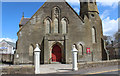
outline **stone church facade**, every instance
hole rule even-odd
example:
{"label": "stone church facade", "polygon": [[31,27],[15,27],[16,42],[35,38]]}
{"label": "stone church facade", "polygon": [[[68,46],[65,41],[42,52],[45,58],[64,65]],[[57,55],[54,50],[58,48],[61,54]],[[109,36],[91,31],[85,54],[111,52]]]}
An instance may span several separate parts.
{"label": "stone church facade", "polygon": [[62,1],[64,2],[45,2],[38,10],[30,19],[24,18],[24,15],[22,18],[19,26],[20,28],[17,34],[18,36],[17,44],[17,48],[16,52],[14,56],[14,64],[33,64],[34,62],[34,50],[36,46],[36,44],[39,44],[39,48],[41,49],[41,63],[45,64],[52,63],[57,63],[55,62],[64,63],[71,63],[72,61],[72,54],[71,49],[72,51],[72,45],[75,45],[78,50],[78,61],[101,61],[102,59],[102,52],[103,48],[102,43],[103,36],[102,27],[102,22],[99,16],[99,12],[97,8],[96,2],[80,2],[80,15],[78,15],[68,3],[64,0]]}

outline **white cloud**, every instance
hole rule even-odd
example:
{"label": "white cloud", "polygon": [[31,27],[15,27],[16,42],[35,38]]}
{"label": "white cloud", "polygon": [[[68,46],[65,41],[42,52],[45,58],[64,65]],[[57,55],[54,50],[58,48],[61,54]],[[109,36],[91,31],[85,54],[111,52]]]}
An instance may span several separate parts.
{"label": "white cloud", "polygon": [[104,6],[109,6],[113,8],[115,8],[119,5],[118,4],[117,2],[98,2],[98,7],[99,5]]}
{"label": "white cloud", "polygon": [[16,43],[16,39],[4,38],[0,38],[0,43],[3,39],[4,40]]}
{"label": "white cloud", "polygon": [[102,24],[103,22],[103,34],[109,36],[113,36],[118,30],[118,19],[114,20],[116,19],[110,19],[110,17],[106,17],[108,18],[103,19]]}
{"label": "white cloud", "polygon": [[[118,7],[118,3],[120,0],[96,0],[98,7],[99,5],[102,6],[109,6],[113,8],[114,8]],[[70,5],[79,6],[80,6],[80,1],[78,0],[66,0]],[[84,1],[86,0],[82,0]]]}
{"label": "white cloud", "polygon": [[[118,3],[120,0],[96,0],[97,3],[98,1],[98,5],[106,6],[110,6],[114,8],[118,6]],[[80,1],[78,0],[66,0],[69,4],[77,6],[80,5]],[[82,0],[84,1],[86,0]]]}
{"label": "white cloud", "polygon": [[100,16],[102,20],[106,18],[108,16],[110,11],[109,10],[105,10]]}
{"label": "white cloud", "polygon": [[118,30],[118,19],[112,19],[109,17],[110,13],[109,14],[110,10],[105,10],[100,16],[102,20],[103,28],[103,34],[109,36],[113,36]]}

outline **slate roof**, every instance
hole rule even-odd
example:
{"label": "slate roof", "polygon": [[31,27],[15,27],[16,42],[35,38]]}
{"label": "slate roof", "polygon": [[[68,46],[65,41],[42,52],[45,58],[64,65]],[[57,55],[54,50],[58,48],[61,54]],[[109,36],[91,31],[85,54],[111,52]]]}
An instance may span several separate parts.
{"label": "slate roof", "polygon": [[28,22],[30,18],[22,18],[19,24],[20,25],[24,25]]}
{"label": "slate roof", "polygon": [[112,47],[116,48],[120,48],[120,42],[117,43]]}
{"label": "slate roof", "polygon": [[120,42],[117,42],[113,44],[113,47],[112,44],[107,45],[106,47],[109,48],[111,47],[116,48],[120,48]]}
{"label": "slate roof", "polygon": [[0,41],[3,42],[5,42],[12,46],[13,46],[14,50],[16,48],[16,44],[15,43],[4,40]]}
{"label": "slate roof", "polygon": [[106,46],[108,48],[113,47],[112,44],[110,44]]}

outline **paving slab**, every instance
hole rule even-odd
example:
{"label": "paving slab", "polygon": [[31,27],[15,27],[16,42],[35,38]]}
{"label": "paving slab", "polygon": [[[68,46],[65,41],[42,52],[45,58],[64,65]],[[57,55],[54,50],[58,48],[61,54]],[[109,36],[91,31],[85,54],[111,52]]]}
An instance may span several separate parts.
{"label": "paving slab", "polygon": [[41,74],[52,73],[61,72],[65,72],[72,71],[72,64],[43,64],[45,65],[40,65],[40,72]]}
{"label": "paving slab", "polygon": [[[72,71],[72,64],[42,64],[44,65],[40,65],[40,74],[44,74],[53,73],[68,72]],[[35,66],[33,65],[0,65],[1,70],[3,68],[13,68],[14,72],[16,68],[20,68],[20,70],[22,66],[23,68],[28,67],[28,68],[32,66]],[[34,68],[33,67],[33,69],[34,69]]]}

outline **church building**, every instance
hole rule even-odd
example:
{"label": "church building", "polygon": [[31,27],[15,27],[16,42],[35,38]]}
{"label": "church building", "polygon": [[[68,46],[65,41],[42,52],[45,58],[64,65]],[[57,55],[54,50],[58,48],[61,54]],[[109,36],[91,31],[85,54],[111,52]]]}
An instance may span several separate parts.
{"label": "church building", "polygon": [[56,2],[48,2],[52,0],[47,0],[37,11],[31,18],[24,18],[24,15],[22,18],[19,24],[19,30],[17,34],[18,36],[16,52],[14,56],[14,64],[34,64],[34,50],[36,46],[36,44],[39,44],[39,49],[40,47],[41,52],[40,56],[41,64],[63,63],[67,64],[72,62],[72,54],[71,49],[72,51],[72,46],[75,45],[78,51],[78,62],[97,61],[101,61],[103,56],[103,39],[102,22],[100,18],[98,9],[95,0],[86,0],[89,2],[82,2],[82,0],[80,0],[80,14],[78,15],[75,11],[65,0],[61,0],[61,2],[58,2],[55,0]]}

